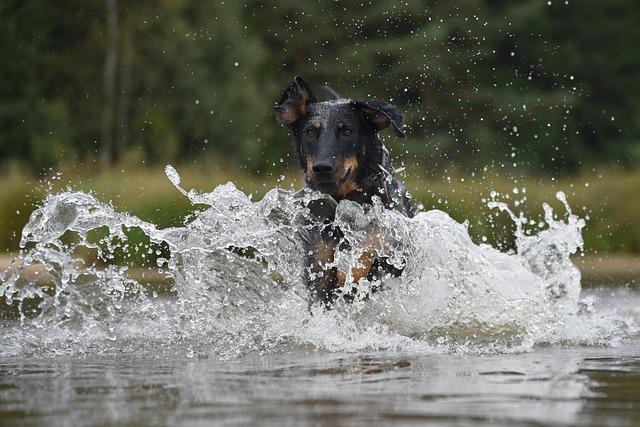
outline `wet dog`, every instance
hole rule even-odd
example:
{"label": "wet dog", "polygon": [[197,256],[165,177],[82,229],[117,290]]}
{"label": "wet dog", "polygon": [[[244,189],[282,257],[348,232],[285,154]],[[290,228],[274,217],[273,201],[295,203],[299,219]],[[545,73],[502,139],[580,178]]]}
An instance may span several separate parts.
{"label": "wet dog", "polygon": [[[275,107],[278,121],[289,129],[296,157],[304,173],[306,186],[328,195],[337,202],[347,199],[362,204],[371,204],[377,196],[387,209],[395,209],[407,216],[413,216],[411,204],[405,187],[395,175],[395,171],[390,162],[388,152],[377,133],[387,128],[393,129],[398,137],[405,137],[402,113],[393,105],[385,101],[350,100],[342,98],[326,86],[330,100],[318,101],[307,83],[296,76]],[[335,206],[325,200],[310,206],[311,213],[320,223],[312,229],[308,238],[307,263],[305,270],[307,283],[314,300],[318,300],[329,306],[336,297],[336,290],[345,284],[348,275],[331,265],[336,251],[348,246],[348,242],[344,242],[340,230],[333,225]],[[385,259],[377,256],[375,237],[371,237],[371,249],[364,252],[359,259],[359,266],[353,269],[350,276],[354,283],[365,277],[372,281],[384,274],[400,275],[401,271],[387,263]]]}

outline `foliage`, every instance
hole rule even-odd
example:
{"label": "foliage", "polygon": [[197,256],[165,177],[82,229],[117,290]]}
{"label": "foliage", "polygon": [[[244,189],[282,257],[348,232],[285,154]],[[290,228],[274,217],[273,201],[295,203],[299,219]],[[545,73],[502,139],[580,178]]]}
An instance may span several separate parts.
{"label": "foliage", "polygon": [[[274,122],[270,108],[294,74],[300,74],[317,87],[326,82],[346,96],[389,98],[407,112],[410,138],[405,144],[388,143],[409,164],[441,170],[454,164],[466,170],[516,163],[519,168],[555,175],[577,170],[584,164],[613,163],[630,164],[640,153],[640,59],[635,50],[640,41],[640,5],[632,0],[571,2],[534,0],[508,1],[471,0],[341,1],[256,0],[216,2],[200,0],[144,0],[118,3],[116,45],[109,44],[105,2],[6,0],[0,3],[0,55],[0,168],[17,159],[34,171],[71,161],[91,166],[104,153],[110,163],[133,157],[149,163],[223,157],[252,170],[279,170],[288,152],[285,134]],[[116,55],[113,89],[105,84],[105,55],[111,49]],[[112,106],[116,114],[104,114]]]}

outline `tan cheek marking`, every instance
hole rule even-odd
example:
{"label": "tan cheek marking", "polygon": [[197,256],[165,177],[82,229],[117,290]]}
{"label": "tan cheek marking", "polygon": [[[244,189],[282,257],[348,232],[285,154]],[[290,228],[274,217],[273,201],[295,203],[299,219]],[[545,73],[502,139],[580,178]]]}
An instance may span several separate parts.
{"label": "tan cheek marking", "polygon": [[313,177],[314,176],[312,167],[314,162],[314,157],[310,155],[309,155],[307,156],[306,157],[306,168],[307,174],[309,177]]}
{"label": "tan cheek marking", "polygon": [[358,189],[358,185],[352,180],[348,180],[342,184],[337,191],[338,196],[343,197],[343,198],[350,194]]}
{"label": "tan cheek marking", "polygon": [[345,170],[350,169],[352,173],[356,171],[359,165],[356,157],[349,157],[344,160],[344,168]]}
{"label": "tan cheek marking", "polygon": [[[337,192],[340,197],[345,197],[352,192],[358,189],[358,185],[354,180],[349,179],[341,185]],[[343,165],[345,171],[349,170],[353,177],[357,170],[359,165],[356,157],[349,157],[344,160]]]}

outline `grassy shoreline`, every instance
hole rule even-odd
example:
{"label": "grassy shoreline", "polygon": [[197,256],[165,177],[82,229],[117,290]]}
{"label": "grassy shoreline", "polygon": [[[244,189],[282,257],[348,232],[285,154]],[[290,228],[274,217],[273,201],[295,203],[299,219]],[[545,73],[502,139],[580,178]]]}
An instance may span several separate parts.
{"label": "grassy shoreline", "polygon": [[[482,171],[473,175],[451,170],[435,177],[414,168],[409,168],[401,174],[417,204],[422,204],[425,210],[441,209],[460,222],[468,221],[470,234],[477,243],[485,241],[505,250],[513,246],[514,225],[507,215],[488,208],[486,203],[494,191],[497,200],[506,201],[518,214],[521,210],[535,225],[526,227],[534,233],[543,217],[542,203],[550,204],[560,218],[565,218],[565,208],[554,198],[557,191],[564,191],[575,214],[587,219],[584,235],[586,253],[617,253],[640,254],[640,204],[633,201],[640,192],[640,171],[623,171],[615,169],[590,170],[573,177],[552,178],[520,177],[511,172]],[[0,253],[17,251],[21,231],[34,207],[49,193],[68,188],[93,193],[100,201],[109,202],[118,210],[129,212],[160,227],[180,225],[194,208],[171,184],[160,167],[144,167],[133,165],[92,174],[85,168],[69,168],[44,180],[28,176],[15,167],[0,175],[0,186],[4,189],[0,194]],[[272,187],[301,188],[300,172],[286,169],[280,174],[253,176],[243,169],[218,161],[214,165],[176,165],[185,189],[193,188],[199,191],[210,191],[218,185],[231,181],[240,189],[258,201]]]}

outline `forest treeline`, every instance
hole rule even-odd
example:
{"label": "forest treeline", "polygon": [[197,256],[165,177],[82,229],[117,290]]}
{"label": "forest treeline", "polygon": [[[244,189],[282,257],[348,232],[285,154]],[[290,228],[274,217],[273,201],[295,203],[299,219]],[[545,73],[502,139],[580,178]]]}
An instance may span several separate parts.
{"label": "forest treeline", "polygon": [[409,138],[401,143],[389,141],[390,148],[408,162],[428,161],[431,168],[442,168],[452,163],[464,169],[505,164],[535,171],[569,172],[598,163],[632,164],[640,155],[640,4],[635,0],[446,0],[379,0],[311,1],[289,0],[139,0],[135,1],[3,0],[0,4],[0,168],[17,162],[37,172],[64,162],[108,167],[128,157],[149,163],[185,161],[212,155],[257,170],[268,170],[289,152],[287,138],[273,118],[272,105],[296,73],[318,88],[326,82],[345,97],[387,98],[406,112]]}

